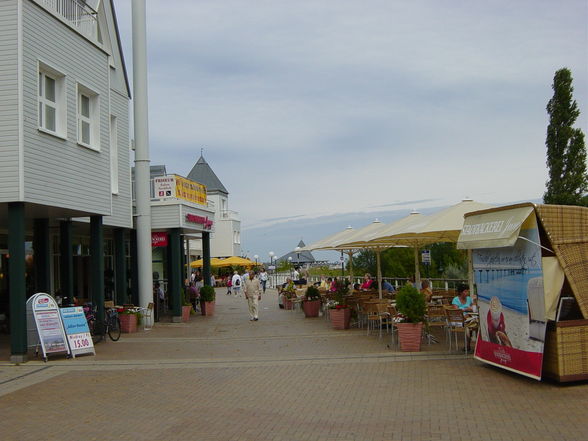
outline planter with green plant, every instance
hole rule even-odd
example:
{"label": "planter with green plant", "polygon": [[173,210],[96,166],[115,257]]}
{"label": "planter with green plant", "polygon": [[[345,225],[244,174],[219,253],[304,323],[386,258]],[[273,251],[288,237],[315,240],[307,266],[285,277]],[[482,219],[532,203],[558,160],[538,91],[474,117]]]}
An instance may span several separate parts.
{"label": "planter with green plant", "polygon": [[202,286],[200,289],[200,294],[201,314],[205,316],[210,316],[214,315],[215,305],[215,289],[211,286]]}
{"label": "planter with green plant", "polygon": [[312,285],[307,288],[304,300],[302,305],[304,313],[306,318],[314,317],[318,317],[321,303],[320,293],[317,287]]}
{"label": "planter with green plant", "polygon": [[183,297],[182,308],[182,322],[188,322],[189,320],[192,309],[193,308],[189,298],[189,293],[186,289]]}
{"label": "planter with green plant", "polygon": [[335,290],[333,294],[333,300],[329,305],[329,313],[332,325],[334,329],[348,329],[350,324],[351,310],[347,304],[346,305],[345,297],[349,292],[349,285],[344,281],[336,279],[335,284]]}
{"label": "planter with green plant", "polygon": [[121,327],[121,332],[126,333],[132,333],[137,332],[138,326],[141,326],[142,314],[138,309],[134,308],[126,308],[122,309],[117,310],[120,321]]}
{"label": "planter with green plant", "polygon": [[425,296],[421,293],[413,286],[407,284],[400,289],[396,295],[396,308],[398,312],[396,327],[397,325],[401,351],[415,352],[420,351],[422,336],[423,324],[425,320],[426,308]]}
{"label": "planter with green plant", "polygon": [[284,288],[281,293],[282,297],[283,305],[285,310],[292,310],[293,306],[293,302],[292,301],[296,296],[295,286],[294,285],[292,281],[290,281]]}

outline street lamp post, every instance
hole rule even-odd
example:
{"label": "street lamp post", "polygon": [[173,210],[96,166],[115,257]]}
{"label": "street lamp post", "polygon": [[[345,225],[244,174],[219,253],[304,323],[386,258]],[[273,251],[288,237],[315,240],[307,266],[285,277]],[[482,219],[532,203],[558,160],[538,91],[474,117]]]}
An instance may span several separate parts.
{"label": "street lamp post", "polygon": [[255,264],[257,268],[258,265],[258,260],[259,256],[257,254],[253,256],[255,260]]}
{"label": "street lamp post", "polygon": [[[273,262],[275,254],[273,251],[271,251],[269,252],[270,262],[270,266],[273,266]],[[274,287],[277,286],[277,274],[275,266],[273,269],[273,272],[275,276]]]}
{"label": "street lamp post", "polygon": [[291,265],[292,261],[292,257],[290,256],[289,255],[288,260],[290,274],[290,278],[292,278],[292,267]]}

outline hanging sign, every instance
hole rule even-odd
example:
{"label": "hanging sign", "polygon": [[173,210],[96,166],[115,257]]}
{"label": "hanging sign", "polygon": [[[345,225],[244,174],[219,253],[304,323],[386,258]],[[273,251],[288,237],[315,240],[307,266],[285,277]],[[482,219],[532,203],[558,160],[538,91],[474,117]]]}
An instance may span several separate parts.
{"label": "hanging sign", "polygon": [[70,350],[67,341],[63,325],[56,300],[48,294],[43,293],[39,293],[32,296],[27,302],[27,308],[32,314],[38,337],[38,344],[40,344],[43,354],[43,358],[47,358],[49,354],[65,353],[70,354]]}
{"label": "hanging sign", "polygon": [[431,259],[430,250],[426,249],[424,250],[422,250],[421,256],[423,265],[424,264],[429,264],[431,263]]}
{"label": "hanging sign", "polygon": [[164,247],[168,246],[168,237],[167,233],[163,232],[152,232],[152,247]]}
{"label": "hanging sign", "polygon": [[61,316],[71,353],[75,357],[76,355],[90,353],[95,355],[95,351],[87,320],[82,307],[69,307],[60,309]]}

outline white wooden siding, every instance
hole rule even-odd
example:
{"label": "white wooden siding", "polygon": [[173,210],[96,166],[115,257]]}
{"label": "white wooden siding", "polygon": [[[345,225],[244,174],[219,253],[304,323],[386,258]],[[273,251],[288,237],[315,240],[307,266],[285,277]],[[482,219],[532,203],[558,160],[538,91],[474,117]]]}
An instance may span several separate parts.
{"label": "white wooden siding", "polygon": [[17,0],[0,0],[0,7],[0,202],[19,201],[19,182],[18,109],[18,57]]}
{"label": "white wooden siding", "polygon": [[[110,105],[109,100],[109,72],[108,55],[38,6],[25,0],[23,4],[23,65],[24,157],[24,185],[25,201],[59,207],[81,210],[96,214],[107,215],[111,213],[109,138]],[[67,141],[38,131],[37,110],[37,83],[38,61],[42,61],[65,74],[67,113]],[[100,153],[77,145],[77,83],[88,87],[97,92],[100,98]]]}
{"label": "white wooden siding", "polygon": [[133,224],[132,219],[132,206],[131,187],[130,164],[129,112],[129,101],[127,97],[111,90],[110,94],[111,100],[111,114],[116,116],[118,124],[118,145],[119,171],[118,194],[112,196],[112,215],[104,218],[104,224],[119,227],[132,228]]}
{"label": "white wooden siding", "polygon": [[172,228],[181,228],[180,213],[180,204],[166,205],[151,205],[151,226],[153,230],[158,230]]}

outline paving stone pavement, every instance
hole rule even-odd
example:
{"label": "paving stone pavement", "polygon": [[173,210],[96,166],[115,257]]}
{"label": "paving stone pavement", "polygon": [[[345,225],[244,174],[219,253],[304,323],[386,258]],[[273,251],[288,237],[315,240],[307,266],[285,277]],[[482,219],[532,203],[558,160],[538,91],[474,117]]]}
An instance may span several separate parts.
{"label": "paving stone pavement", "polygon": [[193,316],[188,324],[158,324],[153,330],[123,336],[119,342],[98,343],[96,356],[82,356],[75,359],[52,358],[46,363],[34,360],[19,366],[0,361],[0,440],[402,440],[588,440],[588,383],[567,386],[535,381],[481,364],[468,356],[449,354],[443,345],[427,345],[420,354],[404,354],[388,349],[389,337],[367,336],[363,330],[333,331],[324,319],[304,319],[301,313],[278,310],[274,293],[269,291],[262,301],[259,322],[248,322],[245,299],[225,296],[224,290],[217,289],[217,314],[212,317]]}

